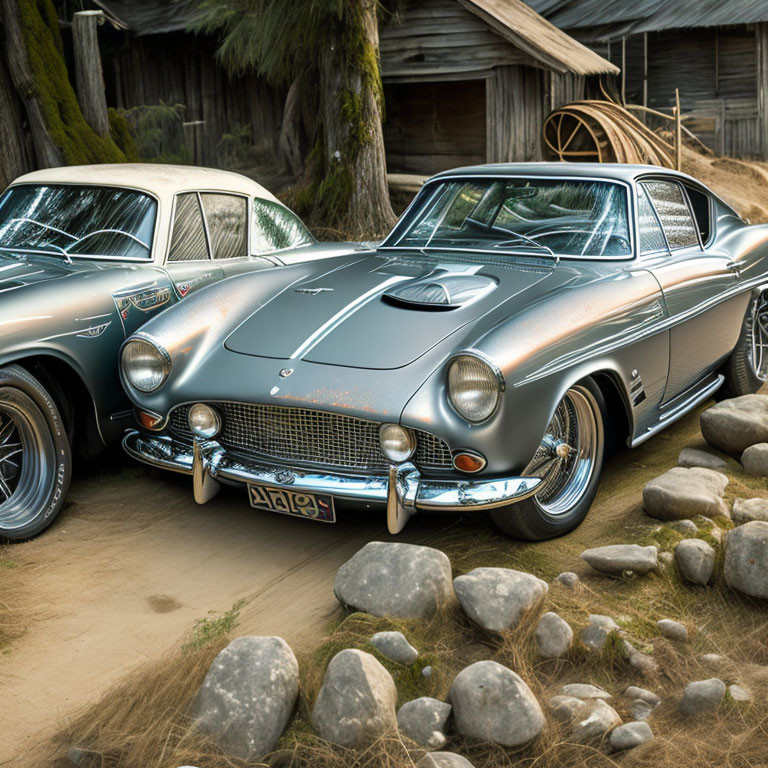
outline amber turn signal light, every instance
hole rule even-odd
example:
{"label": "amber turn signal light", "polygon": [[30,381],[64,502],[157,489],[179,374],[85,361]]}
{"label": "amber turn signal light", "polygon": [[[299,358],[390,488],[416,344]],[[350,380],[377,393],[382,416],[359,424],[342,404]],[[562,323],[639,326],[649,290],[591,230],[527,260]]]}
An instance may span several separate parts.
{"label": "amber turn signal light", "polygon": [[470,473],[475,473],[481,471],[486,465],[486,459],[479,454],[467,452],[456,453],[453,459],[453,463],[455,468],[463,472]]}
{"label": "amber turn signal light", "polygon": [[137,418],[142,427],[151,430],[155,430],[163,420],[162,417],[147,411],[137,410],[136,413]]}

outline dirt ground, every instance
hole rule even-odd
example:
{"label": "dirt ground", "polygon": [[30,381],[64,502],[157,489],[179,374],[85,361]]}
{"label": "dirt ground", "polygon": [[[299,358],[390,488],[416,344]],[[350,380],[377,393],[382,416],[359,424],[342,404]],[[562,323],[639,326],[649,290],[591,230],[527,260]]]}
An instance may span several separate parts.
{"label": "dirt ground", "polygon": [[[205,507],[194,505],[189,479],[148,470],[117,460],[81,473],[73,487],[69,505],[52,529],[36,540],[0,549],[0,557],[14,562],[25,612],[26,632],[0,655],[0,710],[4,713],[0,736],[0,765],[18,768],[35,765],[24,754],[66,723],[131,669],[165,654],[209,611],[226,611],[239,599],[246,599],[237,634],[280,634],[297,650],[317,641],[337,608],[331,587],[336,568],[369,539],[387,539],[383,515],[361,510],[348,510],[334,527],[250,510],[243,492],[229,488]],[[523,564],[535,553],[553,574],[563,570],[582,570],[577,553],[609,536],[613,542],[642,519],[639,490],[647,480],[674,465],[681,447],[701,444],[697,414],[691,414],[635,451],[624,451],[608,462],[598,498],[585,524],[567,538],[539,545],[507,544],[513,560],[519,552]],[[477,548],[501,543],[479,521],[468,518],[421,516],[414,518],[398,540],[427,543],[458,552],[457,541],[476,542]],[[466,553],[476,562],[483,552]]]}

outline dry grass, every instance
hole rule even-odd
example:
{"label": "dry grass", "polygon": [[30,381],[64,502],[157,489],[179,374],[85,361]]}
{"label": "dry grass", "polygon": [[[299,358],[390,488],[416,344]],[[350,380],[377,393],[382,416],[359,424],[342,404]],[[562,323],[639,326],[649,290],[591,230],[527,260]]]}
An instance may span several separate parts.
{"label": "dry grass", "polygon": [[23,634],[24,626],[23,614],[21,609],[22,601],[20,590],[20,578],[18,572],[18,566],[15,560],[11,558],[8,547],[0,546],[0,653],[6,652],[13,641],[17,639]]}

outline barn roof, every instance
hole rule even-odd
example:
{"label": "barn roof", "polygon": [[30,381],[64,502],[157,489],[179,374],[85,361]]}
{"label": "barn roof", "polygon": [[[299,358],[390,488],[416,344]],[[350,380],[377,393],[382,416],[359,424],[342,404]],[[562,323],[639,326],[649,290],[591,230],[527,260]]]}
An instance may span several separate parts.
{"label": "barn roof", "polygon": [[563,73],[570,72],[581,75],[608,73],[618,73],[619,69],[545,19],[522,0],[458,0],[461,5],[487,23],[494,31],[549,68]]}
{"label": "barn roof", "polygon": [[138,35],[161,34],[186,30],[195,19],[195,0],[166,0],[162,3],[155,0],[94,0],[95,4],[101,8],[115,25],[123,29],[130,30]]}

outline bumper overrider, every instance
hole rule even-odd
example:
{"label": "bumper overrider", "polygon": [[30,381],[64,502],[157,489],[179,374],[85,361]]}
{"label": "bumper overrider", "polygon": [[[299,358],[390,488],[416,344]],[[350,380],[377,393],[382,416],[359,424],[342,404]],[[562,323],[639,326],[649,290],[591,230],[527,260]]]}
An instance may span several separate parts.
{"label": "bumper overrider", "polygon": [[424,478],[412,463],[391,464],[386,475],[354,475],[294,468],[255,458],[232,455],[214,440],[195,439],[192,444],[182,443],[164,435],[150,435],[130,429],[124,437],[123,446],[127,453],[139,461],[161,468],[192,475],[195,501],[202,504],[214,497],[222,484],[258,484],[297,492],[327,494],[337,499],[386,504],[388,531],[393,534],[399,533],[412,515],[419,511],[440,512],[461,512],[471,510],[490,510],[530,497],[536,492],[542,480],[535,477],[444,479]]}

